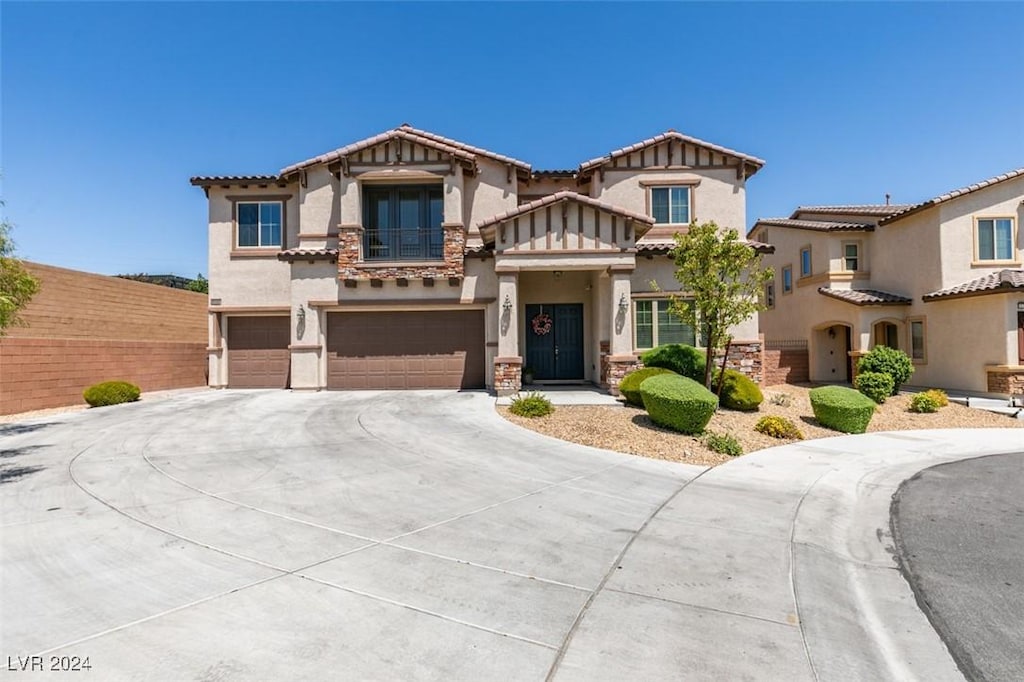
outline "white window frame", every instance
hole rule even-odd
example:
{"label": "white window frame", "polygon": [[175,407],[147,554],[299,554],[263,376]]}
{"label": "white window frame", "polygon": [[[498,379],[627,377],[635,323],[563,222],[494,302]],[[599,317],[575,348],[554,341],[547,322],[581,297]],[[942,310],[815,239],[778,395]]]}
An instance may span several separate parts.
{"label": "white window frame", "polygon": [[[991,264],[1017,263],[1016,233],[1017,229],[1015,217],[1007,215],[999,216],[975,216],[974,221],[974,254],[976,263]],[[1010,221],[1010,258],[998,258],[998,245],[996,241],[996,221]],[[991,222],[993,250],[993,258],[983,258],[980,252],[980,230],[982,222]]]}
{"label": "white window frame", "polygon": [[[660,345],[658,317],[659,309],[659,304],[663,304],[667,306],[671,306],[671,299],[665,298],[645,298],[634,299],[633,304],[633,315],[632,319],[633,327],[633,346],[635,350],[649,350]],[[638,345],[637,338],[637,332],[638,328],[637,321],[638,304],[651,302],[652,330],[652,345],[649,347],[642,347]],[[699,344],[700,340],[698,330],[694,328],[694,343]],[[681,319],[680,323],[685,324]]]}
{"label": "white window frame", "polygon": [[[842,268],[844,272],[859,272],[863,270],[862,251],[861,243],[854,241],[846,241],[841,244],[842,250]],[[855,248],[856,255],[851,257],[847,255],[846,249],[851,246]],[[850,269],[848,262],[852,257],[856,262],[856,267]]]}
{"label": "white window frame", "polygon": [[[280,200],[255,200],[236,200],[234,206],[235,216],[235,249],[278,249],[283,248],[285,237],[285,202]],[[262,213],[261,207],[266,204],[277,204],[280,209],[280,242],[276,244],[262,244],[262,226],[260,222]],[[241,235],[239,218],[241,205],[257,204],[257,245],[240,245],[240,235]]]}
{"label": "white window frame", "polygon": [[[669,222],[655,222],[659,225],[689,225],[693,220],[693,187],[689,184],[665,184],[663,185],[651,185],[647,187],[649,208],[649,215],[654,219],[653,206],[653,192],[656,190],[667,190],[669,197],[668,212]],[[687,221],[680,223],[671,221],[672,211],[672,199],[671,197],[673,189],[685,189],[687,196]]]}

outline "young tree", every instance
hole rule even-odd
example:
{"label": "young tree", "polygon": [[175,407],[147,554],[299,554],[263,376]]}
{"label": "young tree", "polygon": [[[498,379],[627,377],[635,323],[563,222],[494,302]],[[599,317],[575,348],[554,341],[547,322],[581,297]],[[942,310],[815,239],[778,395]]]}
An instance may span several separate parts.
{"label": "young tree", "polygon": [[700,225],[692,224],[685,234],[675,234],[676,245],[673,256],[676,267],[675,275],[687,297],[672,296],[672,312],[695,329],[702,330],[706,347],[705,384],[710,389],[715,350],[726,346],[731,340],[729,328],[744,321],[763,308],[764,285],[773,275],[771,268],[761,268],[761,255],[740,239],[736,229],[721,229],[712,221]]}
{"label": "young tree", "polygon": [[6,329],[16,324],[23,324],[18,314],[39,290],[39,281],[26,271],[20,260],[15,257],[14,244],[10,236],[12,225],[4,218],[0,223],[0,337],[4,334]]}
{"label": "young tree", "polygon": [[196,278],[187,284],[185,288],[190,291],[207,294],[209,293],[209,282],[200,272]]}

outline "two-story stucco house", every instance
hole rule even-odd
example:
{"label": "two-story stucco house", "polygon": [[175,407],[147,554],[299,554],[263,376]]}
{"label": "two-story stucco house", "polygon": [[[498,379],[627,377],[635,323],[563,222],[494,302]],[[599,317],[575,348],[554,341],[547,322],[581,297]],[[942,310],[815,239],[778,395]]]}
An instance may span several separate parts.
{"label": "two-story stucco house", "polygon": [[770,241],[777,249],[764,259],[777,273],[767,292],[769,309],[760,315],[761,329],[768,343],[791,339],[807,340],[811,381],[849,381],[857,357],[879,344],[905,350],[916,366],[910,385],[1000,395],[1024,393],[1024,230],[1024,169],[1018,169],[914,205],[803,206],[787,218],[758,219],[749,238]]}
{"label": "two-story stucco house", "polygon": [[[764,164],[758,158],[671,131],[583,163],[571,170],[543,171],[517,159],[404,125],[288,167],[273,175],[191,178],[208,196],[210,305],[209,382],[216,387],[291,387],[296,389],[493,388],[502,394],[518,391],[524,366],[540,381],[590,382],[613,388],[642,350],[664,342],[694,342],[694,332],[668,314],[665,291],[678,291],[668,253],[674,233],[696,219],[742,230],[745,225],[745,184]],[[732,331],[738,342],[758,343],[756,318]]]}

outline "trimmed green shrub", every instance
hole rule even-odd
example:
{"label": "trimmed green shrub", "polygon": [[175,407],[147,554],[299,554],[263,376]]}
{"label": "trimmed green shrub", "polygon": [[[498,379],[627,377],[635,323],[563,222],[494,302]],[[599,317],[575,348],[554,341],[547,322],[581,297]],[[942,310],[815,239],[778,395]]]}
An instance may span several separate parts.
{"label": "trimmed green shrub", "polygon": [[[743,411],[756,411],[764,400],[763,395],[757,384],[747,376],[736,370],[726,369],[720,395],[721,405],[727,409]],[[717,377],[713,385],[717,388]]]}
{"label": "trimmed green shrub", "polygon": [[659,367],[671,370],[677,374],[694,380],[703,385],[705,368],[705,353],[694,347],[683,344],[665,344],[641,354],[641,361],[645,367]]}
{"label": "trimmed green shrub", "polygon": [[664,374],[647,378],[641,383],[640,390],[645,409],[654,423],[680,432],[693,435],[702,433],[717,408],[718,398],[700,383],[686,377],[670,374]]}
{"label": "trimmed green shrub", "polygon": [[927,395],[936,401],[939,408],[948,406],[949,402],[948,396],[946,392],[940,389],[930,389],[922,392],[923,395]]}
{"label": "trimmed green shrub", "polygon": [[642,398],[640,394],[640,384],[649,377],[664,374],[675,374],[672,370],[660,367],[645,367],[629,373],[621,381],[618,388],[620,393],[625,399],[628,404],[643,407]]}
{"label": "trimmed green shrub", "polygon": [[937,398],[929,392],[923,392],[914,395],[911,400],[909,408],[911,412],[920,413],[933,413],[938,411],[941,406]]}
{"label": "trimmed green shrub", "polygon": [[547,416],[554,411],[554,407],[548,398],[540,392],[531,392],[524,395],[518,395],[512,400],[509,410],[514,415],[531,418]]}
{"label": "trimmed green shrub", "polygon": [[760,418],[754,427],[756,432],[778,439],[782,439],[803,440],[804,436],[791,420],[780,416],[771,415]]}
{"label": "trimmed green shrub", "polygon": [[106,406],[136,401],[140,399],[141,392],[138,386],[124,381],[109,381],[96,384],[87,388],[83,393],[84,400],[92,407]]}
{"label": "trimmed green shrub", "polygon": [[708,432],[704,438],[704,443],[706,447],[712,451],[734,457],[740,456],[744,454],[743,448],[733,435]]}
{"label": "trimmed green shrub", "polygon": [[855,380],[854,385],[858,391],[879,404],[884,403],[887,397],[893,394],[894,382],[893,377],[886,373],[874,372],[863,372],[858,374]]}
{"label": "trimmed green shrub", "polygon": [[814,415],[820,425],[846,433],[857,434],[865,432],[876,407],[875,402],[854,389],[840,386],[825,386],[810,390],[809,395]]}
{"label": "trimmed green shrub", "polygon": [[859,360],[857,368],[859,373],[870,372],[884,373],[892,377],[894,385],[890,395],[896,395],[900,387],[909,380],[914,371],[912,362],[908,355],[902,351],[884,346],[876,346]]}

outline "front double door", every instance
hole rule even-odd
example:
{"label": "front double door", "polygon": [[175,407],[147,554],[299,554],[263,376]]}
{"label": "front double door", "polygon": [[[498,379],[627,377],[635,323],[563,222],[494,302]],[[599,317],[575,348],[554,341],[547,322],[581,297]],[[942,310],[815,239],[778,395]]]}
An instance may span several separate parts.
{"label": "front double door", "polygon": [[526,360],[526,367],[533,370],[534,378],[538,380],[584,380],[584,368],[583,306],[579,303],[566,304],[531,304],[526,306]]}

